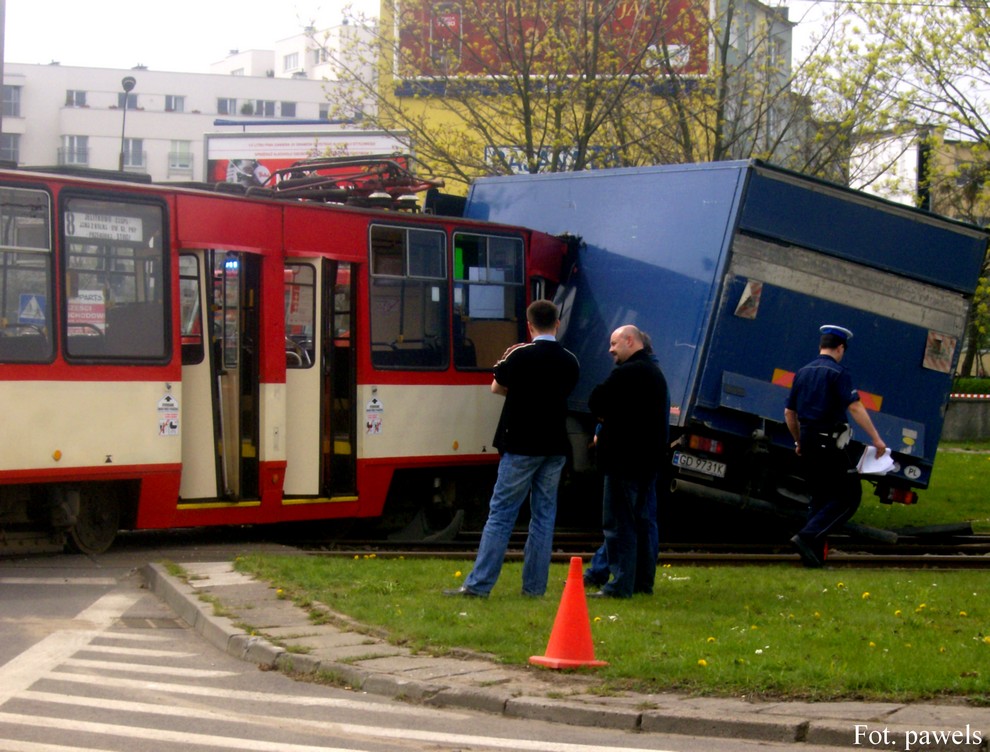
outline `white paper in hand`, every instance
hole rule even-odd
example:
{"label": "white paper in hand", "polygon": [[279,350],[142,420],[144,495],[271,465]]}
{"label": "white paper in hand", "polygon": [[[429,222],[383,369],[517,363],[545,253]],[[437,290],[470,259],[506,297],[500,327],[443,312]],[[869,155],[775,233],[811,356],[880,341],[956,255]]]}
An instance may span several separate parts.
{"label": "white paper in hand", "polygon": [[867,446],[864,451],[857,465],[857,470],[860,474],[869,475],[881,475],[887,473],[894,466],[894,461],[889,450],[885,452],[883,456],[877,458],[877,449],[873,446]]}

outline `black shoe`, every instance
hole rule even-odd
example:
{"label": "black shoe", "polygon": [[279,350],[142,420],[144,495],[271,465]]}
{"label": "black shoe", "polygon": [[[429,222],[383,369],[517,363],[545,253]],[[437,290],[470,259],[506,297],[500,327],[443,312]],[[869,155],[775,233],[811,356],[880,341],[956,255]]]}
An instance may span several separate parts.
{"label": "black shoe", "polygon": [[793,536],[790,540],[799,554],[805,567],[810,568],[821,568],[825,565],[822,560],[810,546],[798,535]]}
{"label": "black shoe", "polygon": [[474,591],[462,586],[461,587],[450,589],[444,589],[441,593],[445,596],[455,596],[477,598],[487,598],[489,594]]}

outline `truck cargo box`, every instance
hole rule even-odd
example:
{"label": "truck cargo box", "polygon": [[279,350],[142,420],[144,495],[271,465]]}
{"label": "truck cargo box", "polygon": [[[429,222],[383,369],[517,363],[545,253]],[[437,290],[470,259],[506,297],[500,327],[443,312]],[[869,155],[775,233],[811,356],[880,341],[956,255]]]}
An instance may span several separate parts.
{"label": "truck cargo box", "polygon": [[[466,210],[469,217],[527,226],[554,234],[570,233],[582,241],[570,275],[558,294],[563,316],[561,339],[581,360],[582,376],[571,402],[576,414],[587,413],[587,395],[614,367],[607,351],[609,335],[619,324],[634,323],[650,335],[671,389],[671,429],[684,440],[672,460],[677,474],[749,493],[759,484],[779,485],[793,459],[793,442],[783,422],[784,405],[793,374],[817,354],[820,324],[838,324],[854,331],[845,360],[863,401],[897,463],[882,487],[927,487],[956,365],[962,348],[968,311],[987,249],[988,235],[977,228],[754,161],[742,161],[479,179],[470,190]],[[854,440],[866,438],[854,425]]]}

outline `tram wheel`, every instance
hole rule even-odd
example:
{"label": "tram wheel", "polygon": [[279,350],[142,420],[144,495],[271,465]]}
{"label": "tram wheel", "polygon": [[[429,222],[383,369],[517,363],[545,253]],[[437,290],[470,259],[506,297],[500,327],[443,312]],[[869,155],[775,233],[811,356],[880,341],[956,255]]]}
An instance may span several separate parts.
{"label": "tram wheel", "polygon": [[99,487],[91,489],[81,489],[79,509],[76,524],[69,530],[68,545],[73,551],[87,555],[103,553],[110,547],[119,529],[121,513],[119,499],[112,488]]}

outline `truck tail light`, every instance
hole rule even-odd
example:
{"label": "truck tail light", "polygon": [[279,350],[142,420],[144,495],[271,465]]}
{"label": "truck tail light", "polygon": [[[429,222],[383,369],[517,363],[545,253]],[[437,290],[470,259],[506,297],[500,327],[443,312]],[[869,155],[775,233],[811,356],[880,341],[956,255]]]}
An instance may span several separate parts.
{"label": "truck tail light", "polygon": [[907,505],[917,504],[918,496],[915,491],[908,489],[892,487],[888,487],[883,495],[880,496],[880,501],[887,504],[894,503],[899,503]]}
{"label": "truck tail light", "polygon": [[722,454],[724,451],[723,443],[717,440],[695,435],[689,436],[689,448],[715,454]]}

